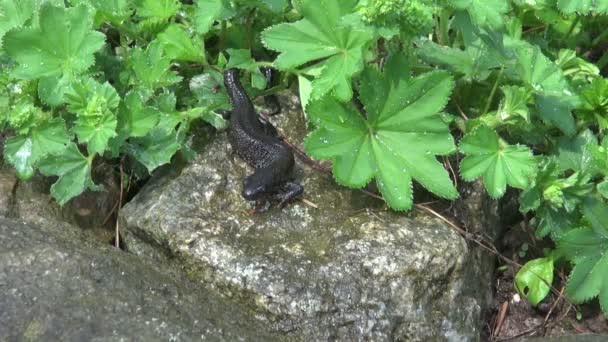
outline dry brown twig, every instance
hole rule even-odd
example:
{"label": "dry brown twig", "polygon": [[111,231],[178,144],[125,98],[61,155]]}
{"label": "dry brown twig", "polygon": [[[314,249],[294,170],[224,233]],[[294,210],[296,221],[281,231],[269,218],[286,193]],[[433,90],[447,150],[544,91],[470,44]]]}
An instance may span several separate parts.
{"label": "dry brown twig", "polygon": [[509,306],[509,302],[505,301],[502,305],[494,329],[492,333],[492,339],[496,336],[500,335],[500,331],[502,330],[503,324],[505,320],[507,311]]}

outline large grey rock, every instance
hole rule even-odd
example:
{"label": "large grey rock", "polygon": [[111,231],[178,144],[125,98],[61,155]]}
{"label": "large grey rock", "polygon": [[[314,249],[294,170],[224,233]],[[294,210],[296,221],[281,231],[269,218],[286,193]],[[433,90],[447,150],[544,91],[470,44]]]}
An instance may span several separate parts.
{"label": "large grey rock", "polygon": [[11,214],[14,204],[14,197],[16,189],[18,182],[16,175],[13,169],[3,165],[0,165],[0,217],[5,217]]}
{"label": "large grey rock", "polygon": [[167,269],[159,270],[155,265],[139,260],[132,255],[82,239],[83,231],[67,226],[64,230],[23,224],[0,218],[0,341],[198,341],[202,340],[219,341],[274,341],[278,338],[268,333],[267,329],[252,319],[246,308],[232,303],[172,275]]}
{"label": "large grey rock", "polygon": [[103,186],[104,190],[96,192],[88,190],[71,200],[62,207],[50,196],[50,188],[55,179],[38,174],[28,181],[22,181],[18,180],[12,167],[7,165],[0,165],[0,217],[11,218],[36,225],[42,225],[46,227],[55,227],[58,231],[69,225],[78,226],[99,240],[109,242],[113,237],[111,215],[115,210],[119,200],[119,184],[117,184],[115,172],[107,165],[100,165],[95,168],[95,179]]}
{"label": "large grey rock", "polygon": [[[337,186],[329,177],[299,162],[297,174],[305,188],[305,198],[319,208],[298,202],[260,214],[248,215],[249,205],[240,196],[242,178],[251,171],[230,149],[224,132],[199,147],[200,155],[185,168],[158,175],[120,212],[127,248],[130,252],[159,261],[169,258],[186,269],[191,278],[227,297],[235,298],[256,312],[259,319],[275,330],[293,338],[311,341],[337,340],[346,341],[372,340],[377,341],[474,341],[479,339],[481,305],[486,302],[489,284],[480,285],[477,279],[471,279],[468,270],[479,266],[479,259],[469,251],[465,242],[458,234],[438,221],[427,217],[412,217],[386,210],[383,204],[360,193]],[[306,133],[302,116],[292,98],[289,113],[276,118],[275,123],[291,141],[300,144]]]}

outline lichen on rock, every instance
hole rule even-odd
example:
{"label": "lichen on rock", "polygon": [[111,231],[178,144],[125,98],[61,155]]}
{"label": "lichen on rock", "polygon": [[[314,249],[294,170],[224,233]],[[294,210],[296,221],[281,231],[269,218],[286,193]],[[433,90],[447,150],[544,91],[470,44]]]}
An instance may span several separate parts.
{"label": "lichen on rock", "polygon": [[[252,206],[240,196],[242,179],[251,171],[231,150],[225,133],[218,133],[200,149],[197,158],[184,168],[155,177],[120,213],[128,251],[157,260],[169,260],[185,269],[190,277],[204,286],[241,302],[256,313],[256,317],[287,337],[306,340],[378,341],[477,340],[479,335],[480,297],[485,295],[468,292],[469,280],[464,277],[466,268],[476,266],[469,263],[469,250],[464,240],[450,228],[436,219],[391,212],[382,203],[362,193],[337,186],[331,177],[299,161],[296,176],[305,188],[304,198],[316,207],[301,201],[254,215],[247,213]],[[305,121],[294,96],[281,96],[287,112],[273,118],[274,123],[294,144],[300,144],[306,134]]]}

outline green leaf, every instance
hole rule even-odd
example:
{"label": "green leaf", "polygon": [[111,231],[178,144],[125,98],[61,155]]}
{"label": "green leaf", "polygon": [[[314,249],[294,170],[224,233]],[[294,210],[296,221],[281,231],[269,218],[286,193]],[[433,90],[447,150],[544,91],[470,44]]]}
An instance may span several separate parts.
{"label": "green leaf", "polygon": [[278,14],[284,11],[288,4],[288,0],[254,0],[254,3],[258,5],[262,5],[259,7],[265,8],[270,11],[275,13]]}
{"label": "green leaf", "polygon": [[601,79],[597,77],[600,73],[599,68],[594,64],[576,55],[576,51],[566,49],[562,49],[558,51],[558,56],[555,62],[562,70],[565,75],[567,75],[577,82],[579,80],[587,83],[588,78]]}
{"label": "green leaf", "polygon": [[33,15],[37,1],[33,0],[0,0],[0,43],[4,34],[14,28],[24,25]]}
{"label": "green leaf", "polygon": [[103,23],[107,21],[114,25],[120,26],[132,16],[133,12],[131,0],[89,0],[91,5],[96,9],[95,22],[97,28]]}
{"label": "green leaf", "polygon": [[537,216],[539,220],[536,233],[536,236],[540,238],[546,237],[547,235],[551,234],[552,239],[556,241],[560,239],[566,232],[570,231],[571,227],[577,223],[580,219],[578,212],[568,212],[562,208],[556,208],[552,205],[548,204],[542,206],[537,212]]}
{"label": "green leaf", "polygon": [[135,92],[131,92],[125,96],[124,102],[120,109],[118,119],[118,130],[120,134],[126,137],[143,137],[155,127],[159,121],[160,113],[157,109],[145,105],[139,95]]}
{"label": "green leaf", "polygon": [[596,14],[608,14],[608,1],[604,0],[575,0],[577,1],[569,0],[558,0],[557,5],[560,11],[566,14],[572,14],[577,13],[582,15],[586,15],[592,12]]}
{"label": "green leaf", "polygon": [[504,92],[504,97],[498,109],[498,115],[503,122],[507,122],[514,117],[522,117],[528,124],[530,121],[530,117],[528,105],[531,99],[528,90],[522,87],[512,86],[505,86],[500,89]]}
{"label": "green leaf", "polygon": [[459,49],[442,46],[429,41],[425,43],[417,50],[422,59],[430,63],[446,67],[449,70],[464,75],[465,79],[485,80],[490,74],[493,68],[500,66],[499,62],[488,54],[487,49],[471,46],[467,47],[464,51]]}
{"label": "green leaf", "polygon": [[18,136],[9,138],[5,143],[4,150],[4,155],[8,163],[14,166],[19,177],[25,180],[30,178],[34,173],[34,169],[42,158],[50,154],[56,154],[62,152],[70,141],[70,138],[66,130],[63,120],[56,118],[45,122],[32,129],[29,136]]}
{"label": "green leaf", "polygon": [[52,106],[58,106],[64,102],[64,94],[69,88],[70,84],[72,80],[69,76],[65,75],[63,76],[53,76],[41,78],[38,82],[38,96],[41,100],[43,102]]}
{"label": "green leaf", "polygon": [[310,98],[312,89],[312,85],[310,80],[302,75],[298,75],[298,84],[299,96],[301,104],[302,109],[305,113],[306,112],[306,108],[309,102],[310,102]]}
{"label": "green leaf", "polygon": [[42,99],[53,105],[58,105],[68,83],[65,79],[70,79],[74,76],[87,70],[94,62],[93,54],[103,46],[105,36],[101,33],[92,30],[92,15],[86,6],[82,5],[70,8],[55,7],[45,3],[40,10],[40,28],[21,28],[8,32],[5,37],[4,47],[8,54],[18,62],[13,74],[18,78],[28,80],[42,78],[40,88],[45,89],[45,93],[57,95]]}
{"label": "green leaf", "polygon": [[[569,299],[575,303],[582,303],[590,300],[599,295],[600,304],[605,314],[608,313],[608,283],[605,275],[608,270],[608,238],[604,235],[600,235],[594,230],[586,228],[580,228],[572,230],[564,235],[558,242],[558,251],[568,259],[575,265],[570,275],[566,289],[566,293]],[[606,206],[602,204],[604,210],[607,210]]]}
{"label": "green leaf", "polygon": [[110,139],[116,135],[116,129],[117,121],[115,111],[120,102],[120,98],[114,88],[109,83],[101,84],[91,79],[87,79],[81,82],[75,83],[65,96],[70,110],[78,114],[78,118],[74,123],[73,131],[77,134],[80,143],[86,143],[90,155],[97,154],[102,155],[106,148]]}
{"label": "green leaf", "polygon": [[50,156],[41,160],[39,168],[42,174],[49,176],[59,176],[59,180],[51,186],[51,194],[61,206],[72,198],[82,193],[87,187],[93,190],[97,189],[91,178],[91,164],[92,160],[82,155],[75,144],[71,143],[62,153],[54,156]]}
{"label": "green leaf", "polygon": [[588,113],[590,117],[595,118],[602,129],[608,128],[608,80],[602,77],[594,77],[592,83],[584,88],[581,93],[582,106],[584,112]]}
{"label": "green leaf", "polygon": [[600,195],[605,199],[608,198],[608,180],[606,179],[603,180],[603,181],[597,184],[597,190]]}
{"label": "green leaf", "polygon": [[350,104],[341,103],[329,96],[309,103],[307,110],[310,120],[319,127],[306,138],[304,145],[309,155],[319,159],[334,159],[334,176],[339,183],[356,188],[366,185],[373,177],[388,205],[397,210],[406,210],[412,207],[412,179],[416,180],[433,193],[446,198],[454,198],[458,196],[447,172],[434,155],[445,155],[454,151],[455,147],[447,125],[438,114],[447,101],[454,83],[446,72],[434,72],[410,79],[402,58],[395,57],[387,63],[384,74],[370,68],[364,72],[360,88],[361,100],[367,112],[367,120]]}
{"label": "green leaf", "polygon": [[535,90],[540,93],[548,93],[562,96],[571,95],[569,91],[567,82],[558,66],[543,54],[539,47],[531,44],[527,42],[507,37],[505,37],[505,45],[507,50],[513,55],[512,58],[515,63],[509,65],[506,72],[510,77],[521,81]]}
{"label": "green leaf", "polygon": [[175,132],[176,126],[184,121],[184,117],[176,110],[176,103],[177,99],[174,93],[170,92],[164,92],[158,96],[154,100],[154,106],[160,110],[161,114],[160,118],[155,130],[164,130],[167,134]]}
{"label": "green leaf", "polygon": [[107,148],[109,140],[116,135],[117,118],[111,114],[107,114],[102,116],[85,116],[81,117],[75,122],[74,131],[77,135],[80,143],[86,143],[88,151],[90,155],[96,154],[103,155],[103,153]]}
{"label": "green leaf", "polygon": [[194,16],[194,24],[196,31],[200,34],[204,34],[209,31],[215,21],[225,20],[231,17],[236,13],[228,0],[197,0]]}
{"label": "green leaf", "polygon": [[11,128],[19,135],[28,135],[31,129],[46,120],[51,114],[43,111],[32,103],[31,99],[23,99],[15,104],[9,109],[7,104],[7,111],[8,111],[6,119]]}
{"label": "green leaf", "polygon": [[135,0],[137,15],[145,18],[166,19],[171,17],[175,15],[180,8],[180,3],[176,0]]}
{"label": "green leaf", "polygon": [[565,134],[569,136],[576,134],[576,123],[570,111],[574,108],[573,104],[562,96],[550,95],[537,95],[535,99],[539,115],[545,121],[552,124],[561,130]]}
{"label": "green leaf", "polygon": [[599,200],[593,198],[589,198],[585,201],[584,208],[584,217],[590,222],[592,227],[595,232],[605,238],[608,238],[608,207],[604,203]]}
{"label": "green leaf", "polygon": [[255,61],[251,55],[251,50],[247,49],[228,49],[226,50],[230,57],[226,68],[237,68],[250,71],[258,68]]}
{"label": "green leaf", "polygon": [[43,3],[50,3],[59,6],[63,6],[64,1],[60,0],[0,0],[0,43],[1,43],[3,36],[12,29],[23,26],[31,19],[36,19],[37,11]]}
{"label": "green leaf", "polygon": [[467,11],[473,21],[480,26],[488,26],[491,28],[496,29],[502,27],[504,22],[503,16],[509,9],[508,1],[504,0],[448,0],[448,3],[454,7],[454,8]]}
{"label": "green leaf", "polygon": [[176,74],[176,72],[170,70],[171,66],[171,58],[164,54],[163,47],[159,41],[155,41],[148,45],[147,49],[144,51],[138,48],[131,49],[131,55],[129,59],[129,63],[134,71],[136,78],[131,83],[139,85],[145,89],[151,91],[180,82],[182,78]]}
{"label": "green leaf", "polygon": [[538,209],[541,204],[541,200],[545,189],[555,183],[561,175],[560,169],[554,159],[555,158],[545,158],[541,160],[536,177],[532,181],[531,186],[530,186],[522,192],[520,199],[520,210],[524,213]]}
{"label": "green leaf", "polygon": [[227,127],[227,123],[225,119],[219,114],[213,112],[204,107],[196,107],[180,113],[180,116],[186,118],[190,121],[194,120],[199,118],[208,123],[218,130],[224,129]]}
{"label": "green leaf", "polygon": [[481,126],[461,139],[460,151],[467,155],[461,162],[460,169],[461,176],[468,181],[472,181],[483,175],[484,184],[489,194],[494,198],[501,197],[506,190],[507,184],[513,187],[524,189],[529,185],[536,171],[536,163],[529,147],[517,145],[508,145],[501,140],[496,132],[486,126]]}
{"label": "green leaf", "polygon": [[571,170],[585,173],[590,170],[594,161],[591,151],[592,147],[598,147],[597,139],[593,133],[589,130],[585,130],[575,137],[562,137],[558,139],[556,155],[560,168],[564,171]]}
{"label": "green leaf", "polygon": [[279,70],[288,70],[316,60],[322,69],[320,75],[312,82],[312,99],[318,99],[332,90],[336,97],[342,100],[349,100],[352,96],[351,77],[363,69],[363,58],[364,48],[372,38],[372,32],[352,27],[340,25],[340,21],[343,16],[352,12],[354,1],[341,2],[326,0],[301,0],[301,9],[304,19],[293,23],[285,23],[274,26],[262,32],[262,39],[265,46],[269,49],[280,52],[274,63]]}
{"label": "green leaf", "polygon": [[[208,113],[215,112],[221,109],[226,110],[230,109],[231,107],[228,97],[225,91],[222,91],[223,85],[223,77],[219,72],[210,71],[210,72],[195,76],[191,80],[189,86],[191,91],[198,100],[199,107],[205,107]],[[226,125],[223,122],[221,126]]]}
{"label": "green leaf", "polygon": [[15,167],[17,174],[21,179],[26,180],[32,177],[34,173],[32,153],[32,141],[30,138],[22,136],[7,138],[4,148],[4,153],[6,161]]}
{"label": "green leaf", "polygon": [[540,303],[550,292],[550,285],[553,281],[554,271],[554,263],[552,258],[548,257],[549,258],[541,258],[528,261],[517,273],[515,276],[515,284],[517,289],[522,296],[528,300],[531,304],[536,305]]}
{"label": "green leaf", "polygon": [[266,79],[260,70],[258,65],[251,55],[251,50],[243,49],[226,49],[230,57],[229,61],[225,68],[237,68],[249,71],[251,75],[252,86],[256,88],[262,90],[266,88]]}
{"label": "green leaf", "polygon": [[176,24],[171,24],[166,30],[157,36],[163,47],[165,55],[174,60],[188,61],[198,63],[205,63],[205,57],[204,53],[203,40],[191,37],[183,28]]}
{"label": "green leaf", "polygon": [[120,97],[114,88],[107,82],[102,84],[92,79],[88,78],[74,83],[69,90],[65,93],[65,99],[68,105],[68,109],[72,112],[77,114],[90,116],[95,115],[103,115],[117,108],[120,102]]}
{"label": "green leaf", "polygon": [[173,155],[180,149],[181,145],[178,140],[177,132],[166,132],[165,130],[157,129],[153,129],[149,134],[142,138],[137,138],[131,143],[127,145],[127,151],[141,163],[151,172],[161,165],[169,163]]}
{"label": "green leaf", "polygon": [[600,200],[590,197],[586,202],[584,208],[584,217],[592,224],[592,229],[585,228],[573,229],[563,236],[558,242],[558,252],[569,260],[575,265],[571,273],[566,290],[568,297],[575,303],[585,302],[597,296],[604,313],[608,315],[608,279],[605,275],[608,271],[608,206]]}

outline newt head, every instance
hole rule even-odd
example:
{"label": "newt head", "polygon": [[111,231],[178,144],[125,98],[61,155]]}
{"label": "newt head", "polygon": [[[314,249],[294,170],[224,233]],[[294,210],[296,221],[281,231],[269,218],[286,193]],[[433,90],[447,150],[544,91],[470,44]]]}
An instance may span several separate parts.
{"label": "newt head", "polygon": [[265,172],[264,169],[259,169],[251,175],[247,177],[243,180],[243,187],[242,196],[247,200],[256,200],[273,191],[274,185],[274,174],[271,172]]}

